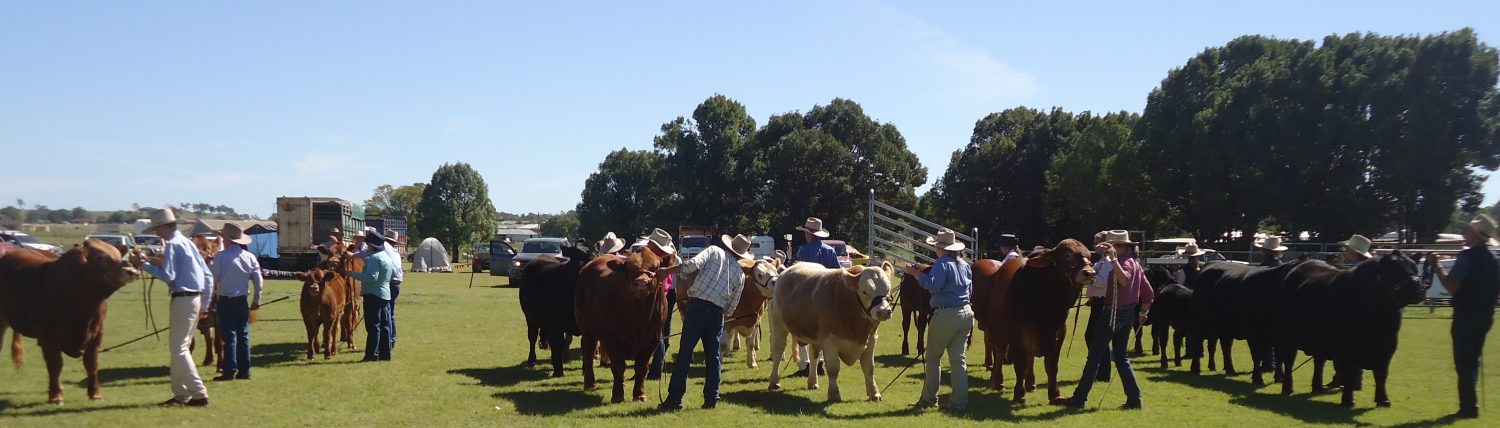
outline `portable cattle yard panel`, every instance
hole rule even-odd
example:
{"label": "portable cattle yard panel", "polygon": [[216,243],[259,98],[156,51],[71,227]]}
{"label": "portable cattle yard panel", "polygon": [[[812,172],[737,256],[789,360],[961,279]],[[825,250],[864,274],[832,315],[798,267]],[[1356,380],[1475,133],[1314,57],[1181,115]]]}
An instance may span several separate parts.
{"label": "portable cattle yard panel", "polygon": [[[927,244],[924,239],[929,236],[935,236],[938,229],[943,227],[937,223],[878,201],[872,188],[869,193],[868,216],[868,242],[872,263],[887,259],[904,263],[931,263],[934,258],[928,255],[935,251],[934,247]],[[970,234],[961,233],[962,228],[955,228],[956,238],[967,246],[959,255],[970,260],[976,260],[979,253],[978,228],[969,229]]]}

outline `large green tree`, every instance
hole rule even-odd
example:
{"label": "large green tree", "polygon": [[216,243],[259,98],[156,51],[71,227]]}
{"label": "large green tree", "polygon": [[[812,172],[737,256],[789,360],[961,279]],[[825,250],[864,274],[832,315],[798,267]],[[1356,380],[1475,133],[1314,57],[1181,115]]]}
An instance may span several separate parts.
{"label": "large green tree", "polygon": [[1138,119],[1137,114],[1121,112],[1102,116],[1080,115],[1082,129],[1073,135],[1070,142],[1053,155],[1046,173],[1045,200],[1052,237],[1087,237],[1100,230],[1113,229],[1143,230],[1153,237],[1168,228],[1165,209],[1152,198],[1150,186],[1139,156],[1139,142],[1131,138],[1131,131]]}
{"label": "large green tree", "polygon": [[657,225],[653,220],[662,217],[665,207],[669,201],[659,180],[665,161],[663,156],[655,152],[644,150],[631,151],[623,148],[608,154],[586,181],[576,211],[579,224],[578,231],[585,237],[596,240],[611,231],[622,237],[629,239],[646,234],[655,227],[672,228],[670,224]]}
{"label": "large green tree", "polygon": [[667,224],[689,224],[734,228],[755,222],[752,208],[756,202],[756,181],[752,171],[753,163],[747,159],[754,155],[746,149],[756,130],[756,122],[738,101],[716,94],[699,104],[690,117],[679,117],[661,126],[661,134],[654,138],[654,147],[666,158],[660,178],[659,196],[671,206],[657,220]]}
{"label": "large green tree", "polygon": [[497,225],[496,212],[490,200],[487,186],[482,176],[465,162],[444,164],[433,173],[430,183],[423,189],[422,196],[417,208],[420,228],[424,235],[436,238],[449,248],[467,248],[469,243],[487,240],[494,235]]}
{"label": "large green tree", "polygon": [[587,236],[581,236],[579,232],[580,224],[578,216],[576,211],[570,211],[551,217],[541,224],[541,228],[540,232],[545,236],[558,237],[563,237],[571,239],[576,239],[581,237],[587,239]]}
{"label": "large green tree", "polygon": [[396,187],[387,184],[378,186],[374,191],[371,198],[365,201],[366,208],[387,216],[394,215],[404,216],[408,223],[408,232],[409,238],[416,239],[424,237],[421,233],[418,211],[418,206],[422,199],[423,192],[427,185],[426,183],[413,183],[413,184]]}

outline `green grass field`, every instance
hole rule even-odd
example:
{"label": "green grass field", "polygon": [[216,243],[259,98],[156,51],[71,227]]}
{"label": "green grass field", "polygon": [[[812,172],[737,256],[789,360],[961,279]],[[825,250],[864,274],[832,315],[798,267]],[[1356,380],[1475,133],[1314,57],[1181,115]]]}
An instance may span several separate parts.
{"label": "green grass field", "polygon": [[[46,405],[46,375],[38,350],[28,339],[26,366],[19,371],[0,369],[0,426],[471,426],[795,426],[806,423],[847,426],[922,426],[1036,422],[1070,425],[1280,426],[1310,424],[1434,425],[1452,422],[1443,418],[1457,408],[1446,313],[1410,309],[1389,385],[1395,408],[1374,409],[1372,385],[1360,393],[1356,410],[1337,407],[1337,394],[1311,395],[1308,390],[1309,366],[1298,371],[1297,396],[1279,397],[1279,386],[1253,387],[1248,376],[1192,375],[1181,369],[1162,370],[1148,357],[1136,358],[1147,407],[1144,411],[1117,410],[1124,400],[1119,383],[1095,387],[1094,398],[1103,400],[1103,410],[1076,411],[1044,404],[1016,407],[990,387],[976,348],[968,354],[972,381],[970,410],[962,414],[913,411],[924,369],[915,365],[885,393],[885,402],[824,403],[825,390],[808,391],[799,379],[783,381],[788,391],[767,392],[768,364],[748,370],[742,353],[726,358],[722,403],[716,410],[699,410],[702,373],[695,369],[686,398],[687,411],[661,415],[653,410],[665,384],[648,383],[649,403],[608,404],[608,387],[583,392],[578,358],[568,364],[564,378],[549,379],[547,367],[525,368],[526,342],[516,289],[498,287],[505,279],[478,274],[471,290],[468,273],[410,274],[399,303],[400,339],[393,363],[355,363],[361,355],[344,353],[330,360],[303,361],[305,337],[296,302],[299,282],[269,281],[265,301],[291,295],[292,299],[265,307],[253,328],[254,380],[210,384],[211,407],[158,409],[154,404],[169,397],[166,342],[149,338],[101,355],[104,401],[90,402],[82,386],[83,370],[79,360],[65,360],[66,406]],[[112,298],[105,343],[108,347],[147,334],[141,282],[126,287]],[[900,336],[899,318],[883,324],[875,378],[883,388],[912,358],[898,355]],[[1084,362],[1081,341],[1062,363],[1063,393],[1070,394]],[[863,397],[858,370],[845,370],[842,379],[847,399]],[[159,282],[152,300],[159,324],[165,326],[167,295]],[[1469,426],[1495,425],[1499,390],[1487,401],[1490,414]],[[1500,362],[1500,339],[1491,334],[1487,354]],[[1490,362],[1487,381],[1500,387],[1500,364]],[[1236,346],[1236,362],[1249,366],[1243,343]],[[1045,402],[1045,391],[1031,402]]]}

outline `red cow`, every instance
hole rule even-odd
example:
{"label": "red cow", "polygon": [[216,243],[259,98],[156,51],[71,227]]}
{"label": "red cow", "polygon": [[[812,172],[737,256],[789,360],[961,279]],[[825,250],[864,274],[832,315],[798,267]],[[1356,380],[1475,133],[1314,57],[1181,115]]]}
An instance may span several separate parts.
{"label": "red cow", "polygon": [[1015,382],[1013,402],[1024,405],[1028,379],[1033,379],[1033,357],[1043,357],[1048,379],[1049,400],[1057,402],[1061,395],[1056,380],[1059,355],[1066,333],[1066,316],[1077,300],[1083,288],[1093,281],[1094,272],[1089,262],[1090,252],[1081,242],[1068,238],[1052,249],[1031,258],[1016,258],[992,272],[975,265],[976,284],[982,276],[995,285],[987,290],[985,316],[979,320],[985,326],[986,338],[997,358],[993,369],[995,382],[1002,381],[998,373],[1003,365],[998,359],[1003,355],[1014,368]]}
{"label": "red cow", "polygon": [[579,273],[574,297],[576,315],[581,338],[585,391],[595,387],[594,358],[598,345],[603,345],[603,353],[608,355],[613,378],[611,401],[616,404],[624,401],[624,379],[627,359],[635,361],[633,397],[635,401],[646,401],[644,383],[646,368],[660,341],[667,313],[665,289],[654,273],[662,262],[651,250],[642,248],[636,250],[623,260],[612,255],[600,256],[587,263]]}
{"label": "red cow", "polygon": [[[918,279],[909,275],[903,275],[898,289],[902,318],[903,339],[902,346],[902,355],[909,355],[910,351],[908,339],[910,335],[910,328],[914,318],[917,330],[916,347],[918,354],[925,354],[925,331],[932,314],[931,299],[931,292],[921,287]],[[925,264],[917,264],[917,268],[924,273],[930,273],[931,265]]]}

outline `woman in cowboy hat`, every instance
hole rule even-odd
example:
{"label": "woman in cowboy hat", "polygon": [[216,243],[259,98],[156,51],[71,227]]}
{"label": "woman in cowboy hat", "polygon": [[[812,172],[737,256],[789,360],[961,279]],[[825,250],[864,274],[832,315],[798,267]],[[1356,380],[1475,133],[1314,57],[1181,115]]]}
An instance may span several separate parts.
{"label": "woman in cowboy hat", "polygon": [[1021,256],[1017,249],[1019,242],[1017,237],[1013,234],[1003,234],[999,237],[998,244],[1000,251],[1003,256],[1002,263]]}
{"label": "woman in cowboy hat", "polygon": [[1268,236],[1261,241],[1253,246],[1262,249],[1264,260],[1258,265],[1265,267],[1278,267],[1285,263],[1281,259],[1281,255],[1289,248],[1282,245],[1282,239],[1278,236]]}
{"label": "woman in cowboy hat", "polygon": [[1480,375],[1480,365],[1485,338],[1492,325],[1494,316],[1494,303],[1500,293],[1500,266],[1487,243],[1496,236],[1496,221],[1488,215],[1478,214],[1465,228],[1464,237],[1467,248],[1460,252],[1451,270],[1445,272],[1434,253],[1428,253],[1427,262],[1434,267],[1438,281],[1453,297],[1451,301],[1454,309],[1453,323],[1450,332],[1453,343],[1455,367],[1458,373],[1459,409],[1455,416],[1462,418],[1479,418],[1479,412],[1476,385]]}
{"label": "woman in cowboy hat", "polygon": [[744,275],[737,260],[753,259],[750,249],[750,240],[743,235],[732,237],[722,235],[719,243],[706,249],[691,259],[677,265],[658,269],[656,276],[700,272],[691,287],[679,292],[688,293],[687,310],[683,320],[682,333],[666,400],[659,406],[660,410],[681,410],[694,346],[702,342],[706,370],[703,409],[714,408],[719,398],[721,362],[720,350],[725,314],[734,313],[744,287]]}
{"label": "woman in cowboy hat", "polygon": [[937,238],[928,237],[925,243],[934,247],[937,257],[928,273],[923,273],[914,265],[908,264],[905,269],[906,274],[918,279],[921,286],[931,292],[930,304],[933,309],[928,328],[928,344],[937,345],[928,348],[925,358],[926,374],[921,395],[915,407],[923,409],[937,406],[941,358],[946,351],[950,358],[951,385],[953,389],[948,408],[953,411],[965,411],[968,401],[968,381],[965,358],[966,345],[972,331],[974,315],[970,305],[970,297],[972,289],[972,271],[969,263],[957,257],[955,253],[964,249],[965,244],[956,240],[956,233],[947,227],[937,230]]}
{"label": "woman in cowboy hat", "polygon": [[[647,378],[653,380],[659,380],[665,363],[666,352],[669,347],[669,338],[671,334],[671,323],[676,303],[676,293],[674,289],[675,275],[668,275],[661,278],[666,296],[665,300],[667,305],[666,320],[663,326],[662,338],[652,358]],[[662,260],[662,266],[672,266],[677,264],[676,250],[672,242],[672,236],[663,229],[656,228],[646,238],[646,248],[651,251]]]}
{"label": "woman in cowboy hat", "polygon": [[[1063,404],[1073,407],[1081,407],[1086,403],[1088,395],[1097,376],[1098,367],[1107,364],[1107,359],[1112,359],[1125,391],[1126,401],[1124,408],[1139,409],[1143,407],[1142,394],[1137,382],[1127,351],[1129,336],[1135,325],[1144,322],[1155,297],[1155,293],[1136,257],[1135,251],[1137,243],[1130,240],[1128,230],[1112,230],[1104,233],[1104,241],[1107,245],[1105,262],[1112,264],[1110,278],[1107,282],[1105,305],[1113,316],[1101,335],[1110,341],[1108,348],[1096,346],[1091,347],[1084,371],[1072,397],[1065,399]],[[1105,355],[1106,348],[1109,355]]]}
{"label": "woman in cowboy hat", "polygon": [[[245,249],[252,241],[237,224],[227,223],[218,232],[223,240],[231,245],[216,255],[210,266],[210,271],[215,280],[216,299],[212,300],[209,311],[216,313],[218,331],[224,343],[224,356],[220,363],[222,374],[215,381],[245,380],[250,379],[250,355],[249,322],[250,312],[259,309],[264,286],[260,267],[255,255]],[[253,283],[253,295],[250,289]]]}

